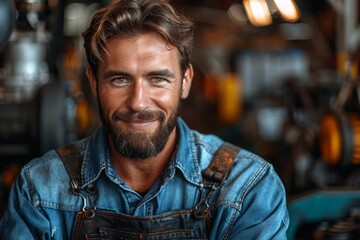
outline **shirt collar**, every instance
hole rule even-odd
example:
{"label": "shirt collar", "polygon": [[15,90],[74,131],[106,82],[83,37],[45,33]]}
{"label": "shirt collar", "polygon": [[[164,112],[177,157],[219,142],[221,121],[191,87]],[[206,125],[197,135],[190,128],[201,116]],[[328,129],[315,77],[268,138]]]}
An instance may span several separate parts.
{"label": "shirt collar", "polygon": [[101,173],[106,167],[107,163],[107,159],[110,159],[110,157],[107,139],[107,134],[105,129],[102,125],[89,139],[88,144],[85,151],[81,173],[83,182],[83,187],[88,184],[95,181],[99,177]]}
{"label": "shirt collar", "polygon": [[202,181],[201,172],[199,164],[197,157],[197,150],[195,146],[195,140],[192,134],[192,132],[184,121],[179,117],[177,126],[179,135],[178,140],[178,144],[177,151],[175,157],[175,167],[181,171],[186,180],[192,183],[197,185],[201,185]]}

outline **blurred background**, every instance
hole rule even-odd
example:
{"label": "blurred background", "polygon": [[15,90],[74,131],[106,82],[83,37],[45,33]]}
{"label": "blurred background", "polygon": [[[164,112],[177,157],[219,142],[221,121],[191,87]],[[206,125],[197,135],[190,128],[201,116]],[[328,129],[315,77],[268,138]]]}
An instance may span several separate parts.
{"label": "blurred background", "polygon": [[[258,154],[273,164],[285,186],[288,197],[288,206],[291,222],[288,233],[289,239],[360,239],[360,120],[359,53],[360,37],[359,14],[360,7],[358,0],[171,0],[172,4],[195,22],[195,45],[193,57],[195,76],[190,96],[183,104],[182,116],[191,127],[205,133],[215,134],[226,140]],[[0,216],[6,205],[8,193],[12,183],[22,165],[47,151],[91,134],[100,125],[96,104],[90,93],[84,71],[86,64],[81,35],[85,29],[93,12],[100,7],[108,5],[112,1],[34,0],[0,0]]]}

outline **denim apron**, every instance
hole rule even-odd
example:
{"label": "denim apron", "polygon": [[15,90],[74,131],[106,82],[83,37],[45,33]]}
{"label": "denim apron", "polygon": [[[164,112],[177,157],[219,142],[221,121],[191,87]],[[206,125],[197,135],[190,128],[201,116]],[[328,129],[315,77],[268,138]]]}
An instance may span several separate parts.
{"label": "denim apron", "polygon": [[146,216],[134,216],[100,210],[96,209],[91,200],[91,195],[96,194],[96,190],[93,184],[88,185],[85,190],[80,188],[81,184],[80,170],[83,158],[75,145],[71,144],[56,150],[65,166],[70,178],[71,190],[74,194],[82,198],[83,202],[82,210],[78,212],[73,228],[71,239],[76,240],[84,239],[89,240],[121,240],[132,240],[143,239],[156,240],[179,239],[207,239],[209,233],[211,229],[211,220],[214,216],[214,211],[210,209],[209,201],[212,195],[222,184],[226,178],[233,162],[234,158],[241,149],[228,143],[224,143],[215,154],[210,164],[206,169],[202,171],[204,186],[200,200],[193,208],[177,210],[158,215]]}

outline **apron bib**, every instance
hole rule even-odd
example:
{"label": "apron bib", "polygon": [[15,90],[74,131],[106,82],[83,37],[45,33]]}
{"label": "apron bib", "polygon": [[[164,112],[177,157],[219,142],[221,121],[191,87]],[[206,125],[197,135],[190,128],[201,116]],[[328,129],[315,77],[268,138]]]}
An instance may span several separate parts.
{"label": "apron bib", "polygon": [[87,216],[86,212],[79,212],[77,216],[72,235],[72,240],[78,240],[82,239],[91,240],[99,239],[104,240],[118,240],[122,239],[131,240],[138,240],[142,239],[155,240],[178,239],[206,239],[206,224],[204,218],[198,218],[194,217],[193,210],[180,210],[167,213],[160,215],[145,217],[138,217],[95,210],[94,212],[94,216]]}

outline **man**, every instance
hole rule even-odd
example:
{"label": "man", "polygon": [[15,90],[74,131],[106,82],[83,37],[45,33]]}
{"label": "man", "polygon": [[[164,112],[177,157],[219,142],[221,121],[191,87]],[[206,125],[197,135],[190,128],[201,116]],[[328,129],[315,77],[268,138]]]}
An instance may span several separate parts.
{"label": "man", "polygon": [[271,165],[254,154],[225,143],[215,136],[201,134],[188,128],[179,116],[181,100],[187,97],[193,76],[193,70],[190,60],[192,44],[192,23],[173,9],[167,2],[159,0],[124,0],[94,13],[89,29],[82,35],[89,65],[86,70],[92,92],[96,96],[103,125],[93,136],[57,150],[49,152],[24,166],[11,191],[8,207],[1,221],[0,239],[237,239],[285,239],[288,220],[284,188]]}

